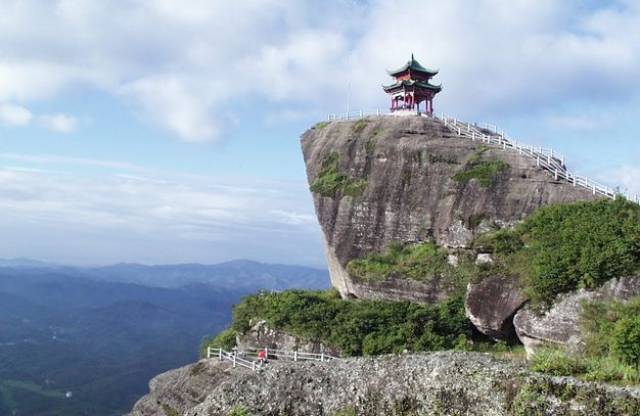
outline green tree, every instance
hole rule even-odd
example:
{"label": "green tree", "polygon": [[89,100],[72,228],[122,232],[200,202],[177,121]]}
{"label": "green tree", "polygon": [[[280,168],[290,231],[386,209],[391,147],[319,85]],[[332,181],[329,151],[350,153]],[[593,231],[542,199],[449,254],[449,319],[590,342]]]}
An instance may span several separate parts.
{"label": "green tree", "polygon": [[636,317],[630,318],[625,318],[618,321],[615,326],[613,334],[613,349],[620,358],[627,363],[635,366],[637,372],[640,370],[640,317]]}

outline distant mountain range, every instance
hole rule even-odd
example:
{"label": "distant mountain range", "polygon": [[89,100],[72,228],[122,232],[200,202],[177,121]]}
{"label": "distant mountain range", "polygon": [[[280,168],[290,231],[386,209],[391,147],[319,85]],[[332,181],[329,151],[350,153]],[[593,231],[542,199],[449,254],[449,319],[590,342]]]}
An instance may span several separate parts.
{"label": "distant mountain range", "polygon": [[0,261],[0,415],[41,416],[119,415],[130,409],[134,401],[146,392],[148,380],[156,374],[191,362],[197,357],[199,345],[203,337],[213,335],[230,323],[232,307],[241,297],[261,289],[280,290],[291,288],[325,289],[329,287],[328,271],[299,266],[277,265],[241,260],[214,265],[187,264],[183,265],[153,266],[127,264],[90,268],[68,267],[25,259]]}
{"label": "distant mountain range", "polygon": [[113,265],[96,267],[79,267],[67,266],[30,259],[0,259],[0,268],[41,269],[54,270],[59,273],[105,281],[132,283],[153,287],[175,288],[195,284],[204,284],[213,285],[218,288],[255,290],[257,287],[269,290],[282,290],[296,287],[324,289],[329,286],[328,271],[302,266],[264,263],[248,260],[235,260],[211,265],[195,264],[147,265],[132,263],[122,263]]}

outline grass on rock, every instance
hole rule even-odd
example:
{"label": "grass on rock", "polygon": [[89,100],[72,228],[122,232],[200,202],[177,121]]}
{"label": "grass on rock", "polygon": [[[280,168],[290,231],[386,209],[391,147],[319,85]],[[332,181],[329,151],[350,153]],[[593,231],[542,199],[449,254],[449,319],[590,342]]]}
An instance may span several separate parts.
{"label": "grass on rock", "polygon": [[322,163],[321,170],[311,185],[310,190],[323,196],[334,198],[339,195],[345,195],[353,197],[358,197],[363,194],[367,187],[367,181],[363,179],[354,179],[340,172],[339,167],[339,153],[333,152],[326,156]]}
{"label": "grass on rock", "polygon": [[352,278],[363,281],[383,280],[389,277],[402,277],[417,280],[429,280],[443,274],[451,268],[447,261],[447,252],[433,243],[428,242],[406,245],[394,242],[389,247],[383,254],[372,254],[363,258],[350,261],[347,266],[347,270]]}
{"label": "grass on rock", "polygon": [[581,288],[596,288],[612,278],[632,275],[640,270],[640,206],[621,198],[613,201],[603,200],[546,206],[538,210],[513,229],[499,231],[481,236],[474,242],[477,250],[493,253],[497,267],[501,267],[509,274],[520,278],[527,293],[536,304],[551,302],[557,294],[571,291]]}
{"label": "grass on rock", "polygon": [[509,168],[509,164],[500,160],[487,160],[483,159],[483,155],[489,148],[482,148],[476,152],[458,173],[453,176],[453,180],[460,183],[465,184],[473,179],[477,180],[480,185],[485,188],[494,185],[498,177]]}

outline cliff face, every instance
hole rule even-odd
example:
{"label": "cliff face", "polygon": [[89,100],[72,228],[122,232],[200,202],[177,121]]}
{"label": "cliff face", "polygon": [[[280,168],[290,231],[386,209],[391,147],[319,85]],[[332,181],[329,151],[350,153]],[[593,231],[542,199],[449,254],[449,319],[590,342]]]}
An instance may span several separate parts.
{"label": "cliff face", "polygon": [[326,362],[271,362],[260,374],[240,368],[232,368],[228,362],[220,362],[216,359],[202,360],[195,364],[160,375],[150,382],[151,392],[135,405],[131,416],[198,415],[229,415],[241,408],[249,415],[317,416],[350,415],[368,416],[381,415],[459,415],[476,416],[521,415],[634,415],[640,408],[639,391],[579,382],[573,379],[548,377],[528,373],[515,364],[495,359],[487,354],[440,352],[436,353],[361,358]]}
{"label": "cliff face", "polygon": [[[537,167],[535,161],[518,153],[460,138],[438,120],[424,117],[403,117],[381,116],[361,120],[320,123],[303,134],[301,142],[309,183],[312,187],[317,215],[324,234],[327,258],[333,286],[345,297],[399,299],[430,302],[444,298],[446,290],[437,280],[425,283],[414,280],[398,279],[363,283],[352,280],[345,269],[350,260],[382,251],[395,241],[405,243],[431,240],[454,251],[468,246],[477,231],[491,227],[502,227],[518,222],[544,204],[594,199],[589,191],[553,179],[549,174]],[[332,173],[340,175],[338,181],[344,186],[328,190],[317,182]],[[481,168],[476,178],[471,170],[479,160],[494,165],[485,165],[489,170],[494,169],[491,178]]]}

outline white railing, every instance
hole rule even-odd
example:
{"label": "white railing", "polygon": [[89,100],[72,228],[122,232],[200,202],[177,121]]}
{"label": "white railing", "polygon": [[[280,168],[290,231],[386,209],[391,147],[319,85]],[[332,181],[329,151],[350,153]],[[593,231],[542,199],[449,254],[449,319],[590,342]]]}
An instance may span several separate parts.
{"label": "white railing", "polygon": [[[552,175],[555,180],[564,180],[573,185],[588,189],[595,195],[602,196],[613,199],[619,196],[623,196],[628,200],[640,204],[640,195],[627,192],[622,192],[584,176],[572,173],[566,168],[564,156],[556,152],[552,148],[548,148],[520,143],[515,140],[506,136],[504,131],[500,131],[497,126],[485,123],[481,125],[463,122],[457,119],[441,114],[440,120],[460,137],[483,142],[499,146],[506,150],[514,150],[535,160],[537,165]],[[373,111],[366,111],[360,110],[341,113],[328,114],[327,121],[337,121],[359,119],[369,116],[378,116],[386,114],[377,109]],[[419,114],[416,111],[416,115],[438,118],[427,114]]]}
{"label": "white railing", "polygon": [[567,170],[564,157],[550,148],[538,147],[520,143],[513,139],[507,138],[504,131],[500,132],[496,126],[487,125],[481,126],[460,121],[455,118],[448,117],[444,114],[439,118],[442,122],[460,137],[496,145],[506,150],[514,150],[535,160],[537,165],[552,175],[555,180],[565,180],[574,186],[578,186],[590,190],[593,194],[614,199],[618,196],[622,196],[629,200],[640,204],[640,196],[622,192],[593,180],[585,176],[575,174]]}
{"label": "white railing", "polygon": [[339,358],[322,352],[320,353],[312,353],[272,349],[249,349],[238,351],[235,349],[231,352],[226,351],[221,348],[215,349],[208,346],[206,358],[210,359],[217,356],[220,361],[227,361],[231,362],[234,368],[240,366],[255,371],[259,370],[262,364],[262,360],[252,358],[257,357],[259,351],[264,351],[266,360],[270,357],[276,358],[280,360],[307,361],[329,361],[338,359]]}
{"label": "white railing", "polygon": [[216,350],[208,346],[207,351],[207,358],[213,358],[216,354],[220,361],[228,361],[232,362],[234,368],[240,366],[255,371],[259,368],[260,364],[255,361],[250,361],[243,358],[238,355],[236,351],[228,352],[220,348]]}
{"label": "white railing", "polygon": [[263,348],[265,349],[245,349],[239,354],[249,356],[257,356],[258,352],[265,351],[265,358],[273,357],[279,359],[298,361],[308,360],[317,361],[328,361],[338,359],[338,357],[325,353],[327,352],[314,353],[291,350],[286,350]]}
{"label": "white railing", "polygon": [[360,119],[369,116],[379,116],[385,114],[379,108],[374,110],[365,111],[361,110],[353,111],[349,111],[341,113],[332,113],[327,115],[327,121],[351,120],[356,119]]}

